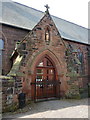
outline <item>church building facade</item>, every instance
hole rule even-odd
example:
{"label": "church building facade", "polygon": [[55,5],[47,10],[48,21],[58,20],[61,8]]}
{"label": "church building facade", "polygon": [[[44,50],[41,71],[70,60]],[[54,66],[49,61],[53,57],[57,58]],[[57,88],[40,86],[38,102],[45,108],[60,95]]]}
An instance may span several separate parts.
{"label": "church building facade", "polygon": [[[62,36],[62,31],[61,34],[53,19],[48,10],[48,6],[42,18],[33,26],[31,30],[27,29],[21,28],[4,23],[1,24],[2,32],[1,31],[0,41],[2,45],[2,70],[4,70],[0,73],[8,78],[9,78],[14,81],[14,86],[12,86],[14,92],[13,93],[15,96],[21,89],[26,95],[28,100],[34,100],[54,98],[64,98],[62,97],[71,98],[79,98],[81,94],[81,90],[84,92],[88,86],[90,73],[89,66],[90,66],[89,62],[90,58],[90,45],[86,42],[81,41],[81,43],[79,40],[75,41],[75,40],[68,39],[71,36],[67,35],[67,38]],[[85,29],[78,26],[77,30],[81,29]],[[78,34],[79,38],[82,33]],[[67,34],[63,32],[64,36]],[[71,32],[71,34],[77,34],[75,33]],[[72,28],[73,30],[74,28],[74,24]],[[69,29],[66,30],[69,31]],[[18,7],[17,10],[19,9]]]}

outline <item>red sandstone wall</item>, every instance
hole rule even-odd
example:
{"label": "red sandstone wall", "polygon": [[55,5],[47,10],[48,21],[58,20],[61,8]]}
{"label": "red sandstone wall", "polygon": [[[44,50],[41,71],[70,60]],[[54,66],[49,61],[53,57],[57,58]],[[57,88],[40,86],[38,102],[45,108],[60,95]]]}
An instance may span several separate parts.
{"label": "red sandstone wall", "polygon": [[3,52],[3,74],[6,74],[10,71],[11,65],[10,57],[15,47],[16,43],[16,42],[21,41],[22,41],[22,39],[26,36],[29,31],[30,30],[26,30],[18,28],[11,26],[3,25],[1,26],[0,27],[1,29],[2,27],[2,39],[3,39],[5,44]]}
{"label": "red sandstone wall", "polygon": [[[31,31],[23,42],[24,43],[26,43],[26,49],[24,50],[22,50],[22,45],[21,43],[20,54],[26,55],[22,62],[21,69],[20,67],[21,72],[25,73],[25,75],[22,79],[21,77],[23,84],[23,89],[27,92],[29,96],[34,93],[33,89],[31,85],[31,82],[34,82],[35,78],[35,70],[36,64],[40,61],[42,57],[46,54],[52,59],[56,66],[57,72],[57,79],[59,79],[61,81],[60,90],[61,95],[65,93],[66,92],[68,88],[67,81],[70,78],[66,77],[67,69],[67,65],[65,57],[65,52],[67,44],[72,44],[76,49],[80,48],[83,53],[84,57],[84,62],[83,60],[84,68],[84,74],[87,75],[88,71],[87,52],[87,45],[79,43],[73,42],[67,40],[63,40],[60,36],[57,29],[55,25],[50,17],[46,16],[40,21],[38,25],[36,25],[34,29]],[[3,35],[4,33],[3,38],[5,42],[5,47],[3,51],[4,51],[3,60],[3,69],[5,74],[7,74],[9,72],[11,65],[10,60],[10,56],[15,47],[15,45],[18,40],[21,41],[22,41],[24,37],[30,31],[3,25],[2,29]],[[47,44],[45,41],[45,31],[47,27],[48,26],[50,30],[50,42],[47,46]],[[85,77],[82,78],[84,79],[80,79],[83,81],[83,85],[86,84],[87,84],[87,78]]]}
{"label": "red sandstone wall", "polygon": [[[80,79],[81,80],[83,84],[81,85],[87,84],[87,76],[88,70],[87,53],[87,45],[74,42],[66,41],[61,38],[55,25],[50,17],[48,15],[44,17],[34,28],[28,35],[21,45],[20,50],[19,49],[20,54],[26,55],[22,62],[21,71],[21,72],[25,73],[25,76],[22,78],[23,82],[23,88],[29,96],[34,96],[34,86],[31,86],[31,82],[35,82],[35,68],[37,64],[46,53],[52,59],[56,66],[57,72],[57,76],[60,81],[61,81],[60,90],[60,94],[63,96],[66,91],[67,91],[68,87],[67,82],[69,79],[69,77],[66,77],[67,69],[67,65],[65,57],[65,52],[67,44],[71,44],[76,48],[74,49],[78,49],[78,48],[82,51],[84,56],[83,55],[84,61],[83,59],[84,69],[84,75],[87,75]],[[47,43],[45,41],[45,31],[47,27],[47,25],[50,31],[50,42],[47,46]],[[26,48],[24,51],[22,48],[23,43],[26,43]],[[26,52],[27,54],[24,53]]]}
{"label": "red sandstone wall", "polygon": [[[65,60],[65,46],[61,38],[55,25],[49,16],[45,16],[39,23],[40,24],[36,25],[34,29],[30,32],[24,42],[21,44],[26,43],[26,49],[27,53],[28,53],[23,61],[24,65],[21,66],[21,71],[25,73],[25,79],[23,85],[23,87],[28,94],[30,95],[31,92],[31,96],[34,96],[34,88],[35,87],[31,86],[31,82],[35,82],[35,68],[37,64],[45,54],[49,56],[55,64],[55,65],[57,72],[57,80],[58,78],[61,82],[60,91],[62,95],[65,91],[66,91],[68,87],[66,81],[67,80],[65,75],[67,71],[67,66]],[[45,31],[47,27],[48,26],[50,30],[50,42],[47,46],[47,43],[45,41]],[[25,50],[22,50],[21,48],[20,52],[21,54],[23,53],[24,55]],[[21,46],[22,48],[22,45]]]}
{"label": "red sandstone wall", "polygon": [[90,47],[90,46],[89,46],[85,44],[80,43],[72,41],[64,40],[66,45],[70,44],[71,45],[72,45],[75,50],[76,50],[80,49],[83,54],[83,64],[82,62],[83,66],[83,69],[81,75],[82,76],[81,78],[82,84],[81,82],[82,86],[82,87],[87,85],[88,81],[88,79],[89,67],[90,67],[88,63],[88,52],[87,48]]}

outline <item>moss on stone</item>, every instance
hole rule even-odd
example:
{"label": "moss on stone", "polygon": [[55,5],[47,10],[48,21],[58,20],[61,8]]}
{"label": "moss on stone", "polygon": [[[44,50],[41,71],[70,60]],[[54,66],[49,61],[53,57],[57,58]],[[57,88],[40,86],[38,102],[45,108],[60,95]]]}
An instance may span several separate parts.
{"label": "moss on stone", "polygon": [[13,78],[10,76],[0,76],[0,79],[8,79],[9,80]]}
{"label": "moss on stone", "polygon": [[81,97],[78,91],[72,90],[70,88],[70,91],[69,89],[65,95],[67,99],[80,99]]}
{"label": "moss on stone", "polygon": [[3,108],[2,112],[4,113],[9,112],[13,112],[17,110],[18,108],[18,103],[13,103],[4,107]]}
{"label": "moss on stone", "polygon": [[23,57],[18,55],[18,56],[15,61],[11,70],[8,75],[11,76],[16,76],[18,72],[20,65],[21,61]]}

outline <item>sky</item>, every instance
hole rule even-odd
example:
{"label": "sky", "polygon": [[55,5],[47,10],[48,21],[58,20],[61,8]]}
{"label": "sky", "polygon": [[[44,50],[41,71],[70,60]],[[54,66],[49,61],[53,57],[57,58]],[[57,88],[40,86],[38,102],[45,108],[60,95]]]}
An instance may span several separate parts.
{"label": "sky", "polygon": [[44,12],[46,10],[44,6],[47,4],[48,4],[50,8],[49,10],[50,14],[66,20],[74,23],[84,27],[88,28],[88,4],[89,0],[12,0],[20,3],[31,7]]}

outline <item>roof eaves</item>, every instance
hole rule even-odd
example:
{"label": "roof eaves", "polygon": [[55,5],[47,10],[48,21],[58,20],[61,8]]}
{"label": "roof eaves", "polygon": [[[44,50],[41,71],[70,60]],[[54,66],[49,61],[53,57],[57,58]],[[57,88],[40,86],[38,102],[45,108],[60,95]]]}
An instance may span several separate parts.
{"label": "roof eaves", "polygon": [[81,44],[90,45],[87,41],[87,43],[81,42],[77,40],[73,40],[63,37],[62,36],[63,40],[66,40],[67,42],[67,40],[71,42],[80,43]]}
{"label": "roof eaves", "polygon": [[0,21],[0,24],[4,24],[5,25],[14,27],[22,29],[29,30],[30,32],[30,28],[24,27],[17,25],[5,22]]}

